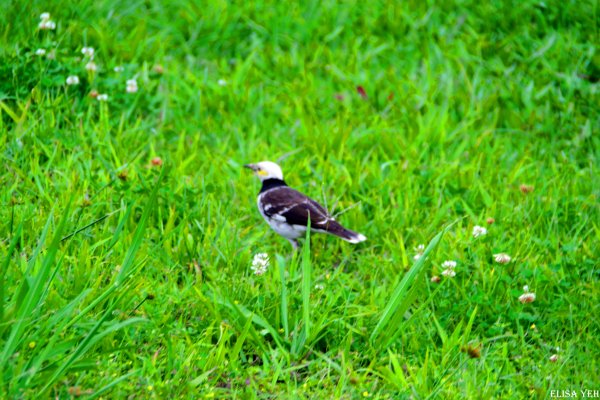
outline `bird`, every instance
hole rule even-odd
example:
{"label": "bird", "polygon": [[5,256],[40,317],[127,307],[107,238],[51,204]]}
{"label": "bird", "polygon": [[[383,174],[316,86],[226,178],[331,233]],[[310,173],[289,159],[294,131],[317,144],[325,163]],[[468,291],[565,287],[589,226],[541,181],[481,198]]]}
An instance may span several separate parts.
{"label": "bird", "polygon": [[354,244],[368,240],[364,235],[345,228],[330,215],[322,205],[300,192],[288,186],[284,180],[281,167],[272,161],[262,161],[257,163],[244,165],[245,168],[251,169],[262,182],[262,186],[257,198],[257,205],[260,213],[274,231],[288,240],[291,244],[294,250],[298,249],[298,238],[304,236],[310,219],[310,226],[311,232],[327,233]]}

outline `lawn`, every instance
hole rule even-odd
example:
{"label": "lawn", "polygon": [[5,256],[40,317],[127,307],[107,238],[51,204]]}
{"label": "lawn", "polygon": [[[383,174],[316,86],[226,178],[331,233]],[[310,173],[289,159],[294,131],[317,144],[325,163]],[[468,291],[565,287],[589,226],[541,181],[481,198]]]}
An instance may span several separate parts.
{"label": "lawn", "polygon": [[[3,1],[0,28],[0,398],[54,398],[465,399],[548,398],[600,388],[600,181],[599,10],[597,1],[447,2],[396,1],[212,2],[186,1]],[[288,184],[324,204],[342,224],[369,237],[356,245],[320,233],[304,239],[298,253],[263,221],[255,205],[260,183],[243,165],[264,160],[279,162]],[[268,254],[267,272],[257,275],[251,266],[256,253]]]}

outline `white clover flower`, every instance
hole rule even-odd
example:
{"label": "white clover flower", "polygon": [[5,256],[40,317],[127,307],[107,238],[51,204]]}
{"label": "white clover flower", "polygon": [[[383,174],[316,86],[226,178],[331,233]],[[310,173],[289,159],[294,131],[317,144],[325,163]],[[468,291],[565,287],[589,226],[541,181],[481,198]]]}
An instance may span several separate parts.
{"label": "white clover flower", "polygon": [[223,79],[219,79],[218,82],[217,82],[219,86],[225,86],[227,85],[227,81]]}
{"label": "white clover flower", "polygon": [[556,354],[552,354],[554,355],[550,356],[549,361],[552,362],[556,362],[558,359],[558,355]]}
{"label": "white clover flower", "polygon": [[500,264],[506,264],[510,262],[511,260],[511,258],[508,254],[504,253],[499,253],[493,255],[495,261]]}
{"label": "white clover flower", "polygon": [[447,277],[453,278],[456,274],[456,272],[451,268],[446,268],[448,269],[444,269],[441,274]]}
{"label": "white clover flower", "polygon": [[136,79],[131,79],[126,81],[126,89],[127,93],[134,93],[138,91],[138,87]]}
{"label": "white clover flower", "polygon": [[416,261],[422,257],[425,247],[423,244],[419,244],[418,246],[414,248],[414,249],[416,253],[414,257],[412,258]]}
{"label": "white clover flower", "polygon": [[94,72],[97,71],[97,66],[94,61],[89,61],[85,66],[85,68],[86,70]]}
{"label": "white clover flower", "polygon": [[315,289],[318,290],[322,290],[324,289],[324,285],[319,283],[315,284]]}
{"label": "white clover flower", "polygon": [[442,267],[448,269],[453,269],[456,267],[457,263],[456,261],[451,260],[447,260],[442,263]]}
{"label": "white clover flower", "polygon": [[46,50],[41,48],[36,50],[35,54],[39,56],[42,56],[46,54]]}
{"label": "white clover flower", "polygon": [[520,296],[519,297],[519,301],[524,304],[529,303],[531,303],[535,301],[536,297],[535,293],[525,293]]}
{"label": "white clover flower", "polygon": [[529,288],[526,284],[523,288],[524,293],[520,296],[519,297],[519,301],[524,304],[529,303],[531,303],[535,301],[536,297],[535,293],[533,293],[529,292]]}
{"label": "white clover flower", "polygon": [[105,102],[108,101],[108,95],[106,94],[98,94],[96,98],[97,100],[101,102]]}
{"label": "white clover flower", "polygon": [[66,81],[67,85],[78,85],[80,81],[79,80],[78,76],[74,75],[67,77]]}
{"label": "white clover flower", "polygon": [[487,229],[483,227],[479,226],[474,226],[473,231],[473,237],[476,238],[487,234]]}
{"label": "white clover flower", "polygon": [[124,67],[122,66],[116,66],[113,68],[114,72],[119,73],[123,72],[124,71]]}
{"label": "white clover flower", "polygon": [[51,21],[50,18],[50,14],[48,13],[43,13],[39,16],[41,20],[38,26],[39,30],[53,30],[57,27],[56,26],[55,22]]}
{"label": "white clover flower", "polygon": [[93,58],[94,54],[94,48],[90,47],[83,47],[81,51],[81,53],[88,57]]}
{"label": "white clover flower", "polygon": [[258,253],[254,255],[252,262],[251,269],[255,275],[262,275],[266,272],[269,265],[269,257],[267,253]]}

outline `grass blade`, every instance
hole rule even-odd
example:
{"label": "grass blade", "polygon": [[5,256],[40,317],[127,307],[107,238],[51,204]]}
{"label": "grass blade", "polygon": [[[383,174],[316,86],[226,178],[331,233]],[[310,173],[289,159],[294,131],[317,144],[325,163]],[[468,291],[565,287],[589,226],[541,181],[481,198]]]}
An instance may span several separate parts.
{"label": "grass blade", "polygon": [[308,340],[310,336],[310,304],[311,282],[312,266],[310,258],[310,219],[309,217],[308,222],[303,250],[302,261],[302,269],[303,273],[302,280],[302,305],[303,315],[304,335],[304,339]]}
{"label": "grass blade", "polygon": [[129,271],[134,263],[135,256],[141,245],[146,226],[155,205],[158,191],[162,180],[166,174],[167,168],[163,168],[161,172],[147,202],[135,232],[134,237],[126,255],[119,274],[116,279],[116,284],[118,285],[122,284],[129,275]]}
{"label": "grass blade", "polygon": [[[16,322],[13,326],[0,357],[0,369],[3,369],[9,359],[23,339],[23,333],[35,310],[43,300],[44,293],[47,293],[47,288],[51,283],[49,278],[60,243],[60,239],[64,230],[69,213],[71,202],[69,202],[60,220],[52,241],[48,247],[47,252],[37,273],[30,287],[21,292],[24,296],[21,304],[17,306]],[[31,264],[35,263],[35,259],[31,259]],[[48,223],[45,229],[44,236],[47,231]],[[29,272],[33,271],[33,268],[28,268]],[[41,250],[41,243],[37,250]]]}
{"label": "grass blade", "polygon": [[10,263],[10,260],[18,242],[20,238],[22,230],[22,223],[17,228],[17,230],[11,241],[4,261],[1,266],[0,273],[0,321],[4,321],[4,281],[7,274],[8,267]]}
{"label": "grass blade", "polygon": [[410,305],[414,296],[409,295],[413,283],[424,273],[425,269],[426,261],[430,253],[436,248],[444,234],[454,225],[455,222],[445,228],[434,237],[430,242],[422,255],[405,275],[396,287],[381,316],[377,324],[373,330],[370,337],[371,342],[377,339],[394,315],[403,315]]}
{"label": "grass blade", "polygon": [[281,315],[284,332],[286,338],[289,338],[289,330],[288,307],[288,299],[287,286],[285,278],[285,263],[283,258],[278,256],[278,263],[280,276],[281,286]]}

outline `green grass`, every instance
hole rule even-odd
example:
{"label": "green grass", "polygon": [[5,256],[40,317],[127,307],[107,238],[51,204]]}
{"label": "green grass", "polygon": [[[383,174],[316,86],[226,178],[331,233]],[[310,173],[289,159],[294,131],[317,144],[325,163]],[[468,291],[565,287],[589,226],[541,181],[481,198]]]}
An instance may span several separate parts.
{"label": "green grass", "polygon": [[[0,18],[0,269],[0,398],[345,398],[547,398],[552,390],[598,389],[600,350],[599,97],[600,63],[597,1],[451,2],[242,2],[144,1],[20,2],[6,0]],[[288,183],[327,205],[343,224],[366,235],[370,240],[355,246],[329,236],[317,235],[292,258],[289,243],[269,230],[254,205],[259,183],[241,165],[266,159],[280,162]],[[253,254],[266,251],[272,260],[266,275],[254,275],[250,269]],[[86,72],[81,47],[94,47],[98,72]],[[57,30],[38,31],[39,14],[50,11]],[[441,276],[444,260],[457,260],[455,278]],[[533,304],[518,301],[525,284],[537,295]],[[513,258],[509,264],[497,264],[492,256],[503,251]],[[126,81],[136,77],[139,92],[125,93]],[[91,90],[109,95],[104,104],[88,96]],[[414,258],[418,244],[430,245],[417,263]],[[488,235],[473,238],[475,225],[486,226]],[[68,75],[79,75],[80,85],[66,86]],[[163,166],[152,165],[153,157],[161,157]]]}

